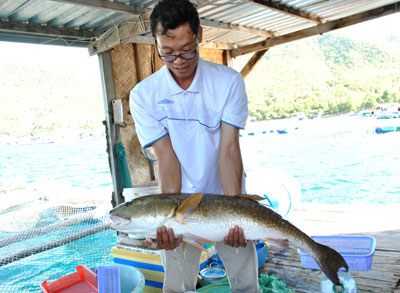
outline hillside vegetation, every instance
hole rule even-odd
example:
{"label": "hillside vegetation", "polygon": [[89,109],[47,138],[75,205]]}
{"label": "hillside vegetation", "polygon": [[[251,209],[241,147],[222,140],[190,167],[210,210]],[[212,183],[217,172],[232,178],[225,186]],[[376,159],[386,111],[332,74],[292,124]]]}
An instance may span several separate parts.
{"label": "hillside vegetation", "polygon": [[[246,79],[246,85],[249,98],[249,108],[250,114],[260,120],[290,117],[292,113],[303,112],[307,114],[312,110],[326,114],[341,114],[363,109],[374,109],[378,103],[400,102],[400,40],[394,37],[388,38],[386,42],[374,43],[366,41],[362,41],[333,32],[319,36],[298,41],[288,44],[271,48]],[[236,61],[235,68],[239,71],[249,57],[243,57]]]}
{"label": "hillside vegetation", "polygon": [[[38,55],[26,53],[21,59],[11,58],[4,54],[0,54],[0,100],[1,104],[0,111],[0,136],[24,137],[29,136],[65,136],[71,133],[90,132],[96,132],[104,130],[102,123],[105,117],[98,61],[96,57],[89,58],[86,49],[68,48],[48,46],[36,46],[47,52],[56,51],[55,56],[43,54]],[[17,48],[23,52],[28,50],[36,45],[17,44]]]}
{"label": "hillside vegetation", "polygon": [[[374,43],[360,40],[343,35],[338,31],[271,48],[246,79],[250,114],[260,120],[290,117],[294,112],[303,112],[307,114],[312,110],[326,114],[339,114],[362,109],[374,108],[377,103],[400,101],[400,40],[394,36],[386,38],[385,42]],[[62,135],[69,132],[84,131],[103,131],[104,109],[97,58],[91,57],[89,63],[86,49],[80,49],[85,54],[83,59],[77,59],[61,54],[56,58],[65,61],[60,63],[57,59],[33,60],[11,59],[5,54],[0,54],[0,136],[9,136],[18,137],[44,135]],[[233,60],[235,69],[240,70],[250,57],[251,54]],[[67,48],[68,52],[77,49]]]}

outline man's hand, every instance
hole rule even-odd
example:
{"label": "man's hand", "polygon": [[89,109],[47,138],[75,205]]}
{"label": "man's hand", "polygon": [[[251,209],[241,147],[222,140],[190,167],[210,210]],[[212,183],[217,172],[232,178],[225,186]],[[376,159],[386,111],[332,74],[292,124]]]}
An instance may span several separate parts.
{"label": "man's hand", "polygon": [[[176,239],[172,228],[167,229],[164,225],[161,227],[157,228],[157,240],[156,238],[157,245],[157,249],[161,249],[170,250],[176,249],[181,243],[182,241],[183,235],[179,235]],[[154,239],[148,238],[146,241],[147,245],[151,245],[153,243]]]}
{"label": "man's hand", "polygon": [[224,239],[224,243],[227,245],[238,248],[239,247],[246,247],[247,243],[247,241],[244,236],[244,233],[242,228],[236,225],[235,227],[230,229],[229,232],[228,237],[227,235]]}

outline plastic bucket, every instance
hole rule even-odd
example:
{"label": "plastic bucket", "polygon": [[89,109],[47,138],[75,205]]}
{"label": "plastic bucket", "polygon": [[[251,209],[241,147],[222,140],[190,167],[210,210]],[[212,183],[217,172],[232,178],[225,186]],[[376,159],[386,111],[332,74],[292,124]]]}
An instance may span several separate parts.
{"label": "plastic bucket", "polygon": [[145,284],[145,280],[143,275],[141,271],[138,269],[134,267],[126,265],[118,264],[120,268],[120,277],[121,293],[138,293],[143,291]]}
{"label": "plastic bucket", "polygon": [[200,284],[202,287],[218,281],[226,277],[227,275],[225,270],[224,267],[218,266],[214,267],[208,267],[201,270],[199,274]]}
{"label": "plastic bucket", "polygon": [[[121,264],[114,264],[109,266],[105,266],[113,269],[117,266],[119,268],[119,272],[120,292],[123,293],[138,293],[142,292],[145,286],[145,279],[141,271],[135,267]],[[116,281],[109,277],[113,275],[114,272],[108,271],[108,274],[105,274],[105,271],[102,271],[103,274],[99,274],[97,271],[97,280],[100,282],[106,280],[106,282],[111,282]],[[96,272],[96,267],[89,268],[94,272]],[[108,287],[114,287],[109,284]]]}

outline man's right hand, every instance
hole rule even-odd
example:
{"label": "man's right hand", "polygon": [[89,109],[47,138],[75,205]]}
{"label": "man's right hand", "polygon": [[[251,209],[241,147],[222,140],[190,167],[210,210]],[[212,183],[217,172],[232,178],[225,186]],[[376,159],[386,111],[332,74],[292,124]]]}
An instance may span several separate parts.
{"label": "man's right hand", "polygon": [[[181,243],[182,241],[183,235],[179,235],[176,239],[172,228],[168,229],[164,226],[157,228],[157,240],[156,238],[157,245],[157,249],[173,250],[177,248]],[[153,244],[154,239],[146,239],[146,243],[149,245]]]}

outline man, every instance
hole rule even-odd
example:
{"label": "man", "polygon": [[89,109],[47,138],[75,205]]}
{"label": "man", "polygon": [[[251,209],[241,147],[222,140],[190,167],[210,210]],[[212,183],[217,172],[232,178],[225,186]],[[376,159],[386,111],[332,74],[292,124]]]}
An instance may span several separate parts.
{"label": "man", "polygon": [[[150,18],[151,29],[159,56],[166,66],[140,83],[131,91],[130,102],[131,112],[135,120],[136,130],[144,151],[148,147],[152,146],[158,161],[159,181],[162,193],[190,193],[201,192],[217,194],[234,195],[245,193],[243,181],[243,167],[239,143],[239,129],[244,128],[248,113],[244,81],[240,74],[228,67],[204,61],[199,56],[199,44],[202,40],[202,30],[196,8],[187,0],[161,0],[154,9]],[[164,250],[162,258],[165,271],[164,292],[179,292],[194,291],[199,268],[201,250],[190,245],[183,248],[181,244],[182,234],[176,238],[172,229],[161,227],[157,229],[157,247]],[[235,226],[227,232],[224,243],[217,243],[216,248],[226,268],[232,292],[258,292],[257,257],[254,245],[250,240],[247,244],[242,228]]]}

